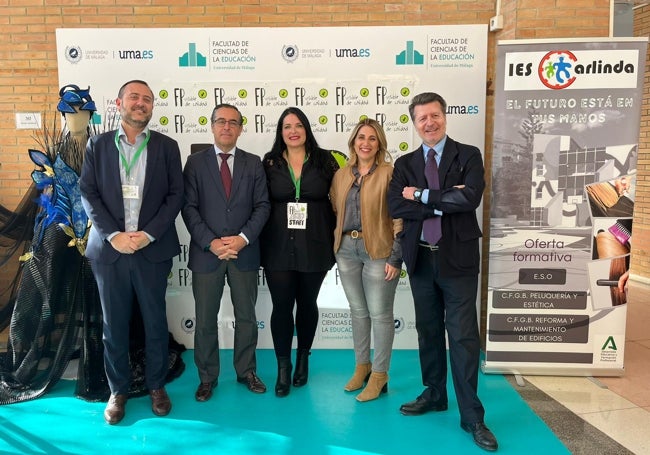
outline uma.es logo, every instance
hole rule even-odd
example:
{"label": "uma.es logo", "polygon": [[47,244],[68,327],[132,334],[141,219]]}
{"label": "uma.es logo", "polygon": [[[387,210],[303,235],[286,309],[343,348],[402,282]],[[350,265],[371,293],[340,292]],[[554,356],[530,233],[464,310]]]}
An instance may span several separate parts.
{"label": "uma.es logo", "polygon": [[124,60],[138,60],[153,59],[154,55],[153,50],[119,50],[114,52],[115,57]]}
{"label": "uma.es logo", "polygon": [[368,58],[372,55],[369,48],[338,48],[334,50],[334,56],[337,58]]}
{"label": "uma.es logo", "polygon": [[479,113],[479,109],[478,105],[448,105],[447,110],[447,115],[475,115]]}

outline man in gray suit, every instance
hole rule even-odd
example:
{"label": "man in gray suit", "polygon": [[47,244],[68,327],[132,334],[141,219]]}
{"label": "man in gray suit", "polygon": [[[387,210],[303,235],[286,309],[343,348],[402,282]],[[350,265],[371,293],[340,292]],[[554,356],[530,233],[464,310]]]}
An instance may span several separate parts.
{"label": "man in gray suit", "polygon": [[257,321],[255,310],[258,288],[257,280],[260,263],[259,235],[270,214],[270,205],[264,171],[259,157],[237,148],[236,143],[242,131],[242,116],[236,106],[221,103],[214,108],[210,119],[215,145],[189,156],[184,169],[185,201],[182,216],[191,236],[188,268],[192,271],[192,284],[196,313],[196,327],[194,339],[194,356],[200,380],[195,396],[197,401],[207,401],[211,397],[220,372],[218,329],[218,312],[227,276],[235,319],[234,354],[233,360],[238,382],[246,384],[250,391],[263,394],[267,388],[256,374]]}

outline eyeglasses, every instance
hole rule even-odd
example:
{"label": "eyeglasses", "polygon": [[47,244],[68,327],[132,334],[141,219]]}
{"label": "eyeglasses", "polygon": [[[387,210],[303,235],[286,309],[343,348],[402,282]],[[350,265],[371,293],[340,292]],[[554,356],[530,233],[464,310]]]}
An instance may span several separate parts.
{"label": "eyeglasses", "polygon": [[227,123],[229,127],[234,128],[239,127],[241,123],[237,120],[226,120],[222,118],[218,118],[212,122],[215,126],[216,125],[221,128],[225,127]]}

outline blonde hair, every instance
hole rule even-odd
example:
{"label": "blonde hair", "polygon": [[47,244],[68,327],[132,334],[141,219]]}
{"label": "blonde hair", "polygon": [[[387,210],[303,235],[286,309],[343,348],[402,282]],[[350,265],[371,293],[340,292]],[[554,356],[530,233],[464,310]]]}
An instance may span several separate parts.
{"label": "blonde hair", "polygon": [[356,166],[358,158],[354,147],[355,141],[360,129],[364,126],[371,126],[375,131],[379,144],[378,150],[375,156],[375,163],[380,164],[386,162],[391,162],[392,158],[387,149],[387,140],[383,128],[379,122],[370,118],[364,118],[358,122],[358,124],[354,127],[348,140],[349,154],[348,166]]}

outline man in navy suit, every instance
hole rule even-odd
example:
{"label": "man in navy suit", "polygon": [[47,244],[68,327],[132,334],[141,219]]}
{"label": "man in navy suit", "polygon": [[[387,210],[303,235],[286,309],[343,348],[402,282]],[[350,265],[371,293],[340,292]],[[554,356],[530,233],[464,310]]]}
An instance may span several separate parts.
{"label": "man in navy suit", "polygon": [[215,145],[189,156],[184,169],[185,199],[182,215],[191,237],[188,266],[192,271],[192,284],[196,313],[196,326],[194,338],[194,356],[198,371],[200,383],[195,393],[196,400],[202,402],[210,400],[220,372],[218,329],[218,314],[227,276],[235,318],[234,355],[233,361],[238,382],[243,383],[254,393],[265,393],[266,387],[256,373],[257,321],[255,309],[258,290],[258,274],[260,266],[260,250],[258,238],[270,214],[270,205],[265,175],[260,158],[237,147],[237,141],[243,129],[242,116],[236,106],[221,103],[215,107],[210,118]]}
{"label": "man in navy suit", "polygon": [[168,276],[172,266],[172,258],[181,251],[174,223],[183,204],[183,179],[179,147],[175,140],[147,128],[152,115],[154,99],[152,91],[145,81],[133,80],[121,86],[116,103],[121,118],[119,129],[93,137],[87,145],[80,181],[83,205],[92,223],[86,250],[99,290],[103,315],[104,364],[111,393],[103,418],[110,424],[117,424],[124,416],[131,375],[129,360],[129,321],[133,304],[137,301],[144,321],[146,362],[145,381],[150,392],[153,413],[162,417],[170,412],[171,402],[164,388],[168,366],[168,331],[165,296]]}
{"label": "man in navy suit", "polygon": [[388,195],[390,215],[394,218],[402,218],[404,225],[401,233],[403,256],[409,276],[414,302],[422,378],[425,389],[415,400],[401,406],[400,410],[403,415],[419,415],[431,411],[445,411],[449,407],[446,386],[447,371],[445,329],[448,335],[452,376],[461,418],[461,427],[472,435],[476,444],[485,450],[497,450],[496,438],[484,423],[484,409],[477,393],[480,341],[475,302],[477,297],[480,262],[479,239],[482,235],[475,212],[480,203],[485,184],[482,158],[478,148],[457,142],[446,135],[446,102],[439,94],[429,92],[416,95],[409,106],[410,117],[423,143],[418,149],[396,160]]}

